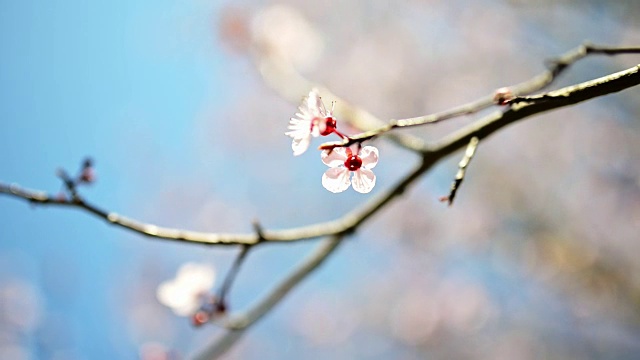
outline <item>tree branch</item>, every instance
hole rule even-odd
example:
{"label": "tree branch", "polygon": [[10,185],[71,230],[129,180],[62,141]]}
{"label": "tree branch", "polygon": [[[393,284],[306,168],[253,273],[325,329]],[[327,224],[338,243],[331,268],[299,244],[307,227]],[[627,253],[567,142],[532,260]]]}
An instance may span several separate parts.
{"label": "tree branch", "polygon": [[472,137],[485,138],[501,128],[516,121],[552,110],[576,104],[583,101],[621,91],[640,84],[640,64],[626,70],[586,82],[550,92],[546,95],[555,101],[529,102],[518,103],[512,106],[505,111],[498,111],[488,115],[467,126],[444,137],[436,143],[430,146],[430,150],[424,153],[439,158],[448,155],[466,145]]}
{"label": "tree branch", "polygon": [[[548,69],[543,72],[524,82],[510,87],[511,93],[516,96],[531,93],[542,89],[549,85],[561,74],[576,62],[590,55],[596,54],[609,56],[625,54],[640,54],[640,47],[612,47],[598,46],[585,43],[548,62]],[[396,120],[392,120],[387,124],[376,129],[357,134],[341,141],[329,142],[320,145],[319,149],[331,149],[337,147],[344,147],[370,140],[398,128],[404,128],[436,123],[461,116],[473,114],[496,104],[494,93],[469,103],[438,113],[418,117]]]}
{"label": "tree branch", "polygon": [[341,242],[342,236],[338,235],[323,240],[313,252],[266,295],[263,299],[256,303],[253,307],[242,314],[233,316],[222,324],[227,330],[198,353],[190,357],[197,360],[205,360],[218,358],[228,351],[242,336],[247,328],[259,320],[276,305],[296,286],[323,263],[326,258],[331,255]]}
{"label": "tree branch", "polygon": [[444,202],[448,202],[449,206],[452,206],[455,196],[461,185],[465,177],[466,170],[472,159],[478,146],[479,140],[477,137],[472,137],[467,147],[464,155],[458,166],[459,168],[453,181],[451,185],[449,194],[447,196],[443,196],[440,200]]}
{"label": "tree branch", "polygon": [[339,219],[295,228],[280,230],[264,230],[254,233],[244,234],[208,233],[161,227],[130,219],[112,212],[108,212],[88,203],[78,196],[72,200],[57,200],[42,192],[23,189],[16,185],[7,185],[0,182],[0,193],[8,194],[29,201],[34,204],[68,206],[83,209],[105,220],[110,223],[147,236],[159,239],[180,241],[205,245],[254,245],[266,243],[297,241],[350,233],[387,203],[402,193],[408,185],[423,173],[426,169],[424,163],[388,190],[379,193],[366,203],[356,208]]}
{"label": "tree branch", "polygon": [[468,144],[472,137],[484,138],[499,129],[518,120],[558,108],[572,105],[592,98],[609,94],[640,84],[640,65],[627,70],[586,82],[550,92],[544,95],[545,101],[522,102],[513,105],[505,111],[498,111],[483,118],[438,141],[435,145],[425,145],[423,164],[390,189],[379,194],[367,202],[338,219],[306,226],[281,230],[264,230],[259,233],[240,234],[200,232],[161,227],[151,224],[143,223],[97,207],[77,196],[70,200],[55,199],[43,192],[23,189],[16,185],[0,184],[0,192],[26,200],[34,204],[67,206],[80,208],[110,223],[150,237],[206,245],[254,245],[260,243],[289,242],[350,233],[387,203],[403,192],[405,188],[423,173],[434,163]]}

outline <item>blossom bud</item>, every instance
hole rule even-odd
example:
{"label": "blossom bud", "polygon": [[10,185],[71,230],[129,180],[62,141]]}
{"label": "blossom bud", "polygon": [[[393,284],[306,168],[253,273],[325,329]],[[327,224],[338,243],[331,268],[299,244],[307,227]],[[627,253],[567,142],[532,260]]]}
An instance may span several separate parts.
{"label": "blossom bud", "polygon": [[502,87],[504,88],[500,88],[495,91],[493,99],[497,104],[502,105],[507,105],[514,97],[514,96],[511,90],[507,87]]}
{"label": "blossom bud", "polygon": [[205,324],[209,321],[210,317],[210,316],[207,312],[203,310],[199,310],[191,318],[193,327],[194,326],[199,327]]}
{"label": "blossom bud", "polygon": [[95,170],[90,166],[86,167],[84,167],[79,178],[79,181],[85,183],[91,183],[95,181]]}

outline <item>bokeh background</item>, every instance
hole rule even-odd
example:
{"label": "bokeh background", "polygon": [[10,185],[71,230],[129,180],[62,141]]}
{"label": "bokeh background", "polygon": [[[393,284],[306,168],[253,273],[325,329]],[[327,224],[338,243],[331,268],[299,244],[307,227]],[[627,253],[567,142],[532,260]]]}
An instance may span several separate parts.
{"label": "bokeh background", "polygon": [[[525,80],[544,69],[544,61],[587,40],[602,44],[640,45],[640,5],[635,1],[509,1],[505,0],[345,1],[115,1],[98,2],[0,1],[0,180],[55,193],[62,187],[54,174],[59,166],[74,172],[86,155],[95,158],[98,182],[80,191],[91,201],[112,211],[160,225],[208,231],[249,232],[254,218],[269,228],[282,228],[335,219],[369,198],[351,191],[335,195],[324,190],[319,182],[325,167],[313,150],[295,159],[283,131],[296,108],[267,86],[256,66],[266,43],[274,46],[305,75],[384,120],[433,113],[491,93],[496,88]],[[640,358],[640,155],[640,89],[634,89],[517,123],[482,142],[453,208],[448,208],[436,200],[446,193],[456,169],[457,156],[442,162],[400,199],[374,217],[323,266],[250,331],[227,357],[244,359],[325,358],[569,359]],[[213,265],[221,279],[238,249],[212,248],[151,240],[108,225],[76,210],[36,207],[6,196],[0,198],[0,359],[180,359],[189,356],[221,331],[212,325],[196,329],[158,302],[155,289],[187,261]],[[251,253],[231,294],[231,310],[242,310],[263,295],[314,246],[314,242],[264,246]],[[639,64],[638,56],[584,59],[559,80],[557,87],[594,78]],[[380,139],[377,192],[389,186],[419,159]],[[435,139],[473,120],[473,116],[414,131],[427,139]]]}

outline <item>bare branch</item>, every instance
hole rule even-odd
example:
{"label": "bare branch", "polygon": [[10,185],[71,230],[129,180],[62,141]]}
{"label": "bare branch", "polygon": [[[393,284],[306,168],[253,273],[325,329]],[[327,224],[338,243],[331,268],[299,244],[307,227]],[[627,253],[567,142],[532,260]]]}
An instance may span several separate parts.
{"label": "bare branch", "polygon": [[[556,78],[573,64],[591,54],[597,54],[610,56],[624,54],[640,54],[640,47],[606,47],[587,44],[583,44],[554,59],[547,62],[549,69],[522,83],[508,87],[513,95],[517,96],[541,90],[552,83]],[[466,104],[438,113],[418,117],[396,120],[391,120],[388,124],[372,130],[355,135],[341,141],[329,142],[320,145],[319,149],[332,149],[336,147],[343,147],[373,139],[394,129],[432,124],[461,116],[473,114],[496,104],[494,94],[487,96]]]}
{"label": "bare branch", "polygon": [[238,273],[252,246],[250,245],[244,245],[237,256],[227,274],[220,289],[219,294],[216,300],[217,306],[219,310],[223,310],[227,308],[227,297],[230,290]]}
{"label": "bare branch", "polygon": [[243,234],[209,233],[166,228],[133,220],[112,212],[108,212],[87,202],[78,196],[70,200],[57,200],[42,192],[23,189],[16,185],[8,185],[0,183],[0,192],[30,201],[30,203],[78,207],[85,210],[115,225],[155,238],[180,241],[208,245],[252,245],[262,242],[286,242],[317,238],[327,236],[345,234],[353,231],[388,202],[403,192],[405,188],[421,175],[434,163],[469,143],[472,137],[484,138],[499,129],[518,120],[544,112],[615,92],[640,84],[640,65],[624,71],[586,82],[547,93],[545,97],[555,101],[525,102],[515,104],[505,111],[499,111],[479,120],[444,138],[434,145],[426,147],[423,153],[423,163],[392,188],[379,194],[361,206],[356,208],[341,218],[331,221],[300,227],[282,230],[262,231],[258,233]]}
{"label": "bare branch", "polygon": [[138,233],[147,236],[160,239],[171,240],[193,243],[208,245],[218,244],[219,245],[250,245],[258,242],[258,236],[255,234],[232,234],[199,232],[179,229],[167,228],[137,221],[118,214],[114,212],[109,212],[98,207],[86,201],[77,195],[71,200],[55,198],[44,192],[26,189],[22,188],[16,184],[8,185],[0,182],[0,194],[5,194],[26,200],[33,204],[70,207],[75,207],[86,211],[104,220],[109,223]]}
{"label": "bare branch", "polygon": [[220,357],[234,345],[241,337],[244,333],[244,330],[259,320],[276,305],[296,286],[323,263],[326,258],[333,253],[333,252],[341,242],[342,236],[338,235],[324,239],[316,249],[301,263],[294,269],[260,301],[255,304],[252,308],[241,314],[233,316],[222,324],[227,330],[192,358],[201,360],[215,359]]}
{"label": "bare branch", "polygon": [[431,146],[430,155],[439,158],[448,155],[467,144],[472,137],[485,138],[501,128],[516,121],[551,110],[572,105],[594,98],[621,91],[640,84],[640,64],[629,69],[593,80],[549,92],[547,96],[554,98],[554,101],[532,102],[525,102],[516,104],[504,111],[498,111],[488,115],[465,127],[443,138]]}
{"label": "bare branch", "polygon": [[51,197],[45,193],[23,189],[16,185],[0,184],[0,192],[22,198],[36,204],[71,206],[83,209],[113,224],[151,237],[209,245],[251,245],[259,243],[262,238],[266,242],[287,242],[342,234],[354,231],[365,220],[392,199],[401,194],[405,187],[415,180],[432,164],[467,144],[474,136],[481,139],[501,128],[515,121],[550,110],[571,105],[596,97],[619,91],[640,84],[640,65],[627,70],[587,82],[550,92],[543,96],[555,101],[525,102],[514,104],[508,111],[494,113],[444,138],[424,152],[426,161],[416,170],[390,190],[381,193],[366,203],[337,220],[289,229],[246,234],[207,233],[160,227],[155,225],[142,223],[102,209],[87,202],[78,196],[70,200],[59,200]]}
{"label": "bare branch", "polygon": [[449,194],[439,199],[444,202],[447,201],[450,207],[452,205],[456,194],[460,186],[464,179],[467,168],[474,155],[478,145],[479,141],[478,137],[472,137],[468,145],[464,155],[462,159],[459,163],[459,168],[454,180],[451,185]]}
{"label": "bare branch", "polygon": [[356,208],[339,219],[296,228],[269,231],[261,229],[255,233],[243,234],[208,233],[161,227],[136,221],[122,216],[112,212],[108,212],[88,203],[79,197],[72,200],[65,200],[59,201],[42,192],[23,189],[16,185],[7,185],[0,183],[0,194],[6,194],[21,198],[37,204],[55,205],[77,207],[87,211],[113,224],[153,238],[180,241],[205,245],[256,245],[260,243],[287,242],[351,233],[361,224],[391,200],[404,192],[405,188],[429,168],[422,164],[391,188],[378,194],[361,206]]}

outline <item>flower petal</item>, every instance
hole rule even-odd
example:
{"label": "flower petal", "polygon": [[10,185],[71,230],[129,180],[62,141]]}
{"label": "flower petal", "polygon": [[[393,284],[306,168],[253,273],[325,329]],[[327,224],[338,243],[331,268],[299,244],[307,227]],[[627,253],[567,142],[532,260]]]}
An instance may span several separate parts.
{"label": "flower petal", "polygon": [[294,137],[292,143],[292,148],[294,156],[298,156],[302,154],[308,149],[311,139],[311,134],[307,132],[307,133],[303,135],[298,137]]}
{"label": "flower petal", "polygon": [[327,112],[325,106],[316,90],[314,88],[309,94],[306,100],[307,107],[309,111],[313,116],[318,117],[325,117]]}
{"label": "flower petal", "polygon": [[295,114],[301,118],[290,118],[290,120],[288,128],[289,130],[298,131],[303,131],[308,132],[310,131],[311,121],[306,119],[300,114]]}
{"label": "flower petal", "polygon": [[176,276],[175,281],[186,291],[192,291],[197,293],[209,290],[214,285],[216,276],[214,268],[209,265],[191,262],[188,262],[180,267]]}
{"label": "flower petal", "polygon": [[366,169],[372,169],[377,165],[379,157],[378,149],[372,146],[365,146],[360,150],[359,155],[362,160],[362,167]]}
{"label": "flower petal", "polygon": [[354,172],[355,173],[353,177],[352,185],[355,191],[362,193],[367,193],[371,191],[375,185],[376,181],[376,176],[372,171],[365,168],[362,168]]}
{"label": "flower petal", "polygon": [[314,125],[313,126],[310,132],[313,137],[317,137],[320,136],[320,132],[318,124],[320,118],[316,118],[314,117],[312,121]]}
{"label": "flower petal", "polygon": [[330,153],[329,150],[324,150],[321,154],[321,158],[324,164],[330,167],[334,168],[344,164],[347,158],[346,149],[341,147],[336,147]]}
{"label": "flower petal", "polygon": [[173,280],[171,281],[164,282],[157,288],[156,297],[160,303],[172,309],[174,313],[180,316],[187,316],[194,312],[199,306],[199,299],[197,293],[185,290],[177,281]]}
{"label": "flower petal", "polygon": [[345,168],[341,167],[335,167],[329,169],[323,174],[322,181],[322,185],[329,191],[335,193],[343,192],[349,187],[351,183],[350,178],[350,171]]}

